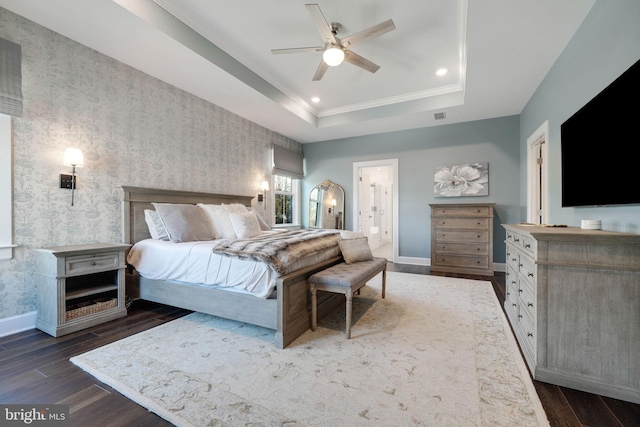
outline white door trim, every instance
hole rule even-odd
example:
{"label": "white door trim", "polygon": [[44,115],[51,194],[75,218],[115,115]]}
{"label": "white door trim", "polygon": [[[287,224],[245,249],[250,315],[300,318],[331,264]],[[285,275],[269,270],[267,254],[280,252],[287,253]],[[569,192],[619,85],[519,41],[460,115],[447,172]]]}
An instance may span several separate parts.
{"label": "white door trim", "polygon": [[387,166],[392,167],[393,185],[393,195],[392,193],[393,206],[392,210],[393,214],[392,226],[393,248],[393,260],[388,260],[392,262],[399,258],[398,213],[399,188],[398,181],[398,158],[394,159],[388,159],[372,161],[356,162],[353,163],[353,201],[352,220],[353,228],[357,229],[358,222],[359,200],[359,170],[362,168]]}
{"label": "white door trim", "polygon": [[[538,205],[537,201],[541,193],[542,201],[542,222],[547,224],[549,220],[548,213],[548,196],[549,192],[548,181],[548,144],[549,124],[547,119],[527,140],[527,222],[538,223],[536,210]],[[540,182],[536,179],[537,158],[536,150],[541,144],[542,169],[542,176]]]}

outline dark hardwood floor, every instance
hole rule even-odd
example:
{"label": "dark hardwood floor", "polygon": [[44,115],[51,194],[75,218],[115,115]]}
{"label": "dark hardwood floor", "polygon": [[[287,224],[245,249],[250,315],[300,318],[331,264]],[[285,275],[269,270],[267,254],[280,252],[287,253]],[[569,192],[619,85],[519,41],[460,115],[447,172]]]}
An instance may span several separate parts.
{"label": "dark hardwood floor", "polygon": [[[69,358],[188,314],[188,311],[151,303],[139,302],[134,305],[126,317],[58,338],[54,338],[36,329],[0,338],[0,404],[70,404],[71,426],[161,426],[170,424],[79,369],[69,362]],[[535,386],[552,426],[583,426],[598,427],[621,426],[629,427],[640,426],[640,405],[630,403],[534,381]],[[445,276],[485,280],[490,280],[500,301],[504,301],[505,286],[503,274],[499,273],[493,278],[466,275],[438,274]],[[390,264],[389,271],[394,271],[421,274],[430,274],[428,267]]]}

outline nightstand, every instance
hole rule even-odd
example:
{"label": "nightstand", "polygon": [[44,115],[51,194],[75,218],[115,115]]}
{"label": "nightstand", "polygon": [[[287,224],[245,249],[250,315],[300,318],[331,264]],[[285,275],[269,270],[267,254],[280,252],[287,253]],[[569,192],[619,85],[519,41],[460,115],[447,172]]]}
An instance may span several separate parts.
{"label": "nightstand", "polygon": [[109,243],[92,244],[36,249],[37,259],[37,285],[38,307],[36,324],[37,328],[55,337],[70,333],[111,320],[125,316],[127,312],[124,301],[125,293],[125,252],[132,245]]}

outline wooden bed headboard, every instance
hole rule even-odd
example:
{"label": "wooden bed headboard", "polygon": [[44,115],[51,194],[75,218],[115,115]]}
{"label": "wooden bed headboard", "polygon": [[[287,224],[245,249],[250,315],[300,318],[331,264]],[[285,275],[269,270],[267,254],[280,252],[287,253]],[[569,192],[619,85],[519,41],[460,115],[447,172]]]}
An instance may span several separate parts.
{"label": "wooden bed headboard", "polygon": [[199,203],[212,204],[223,204],[239,203],[249,207],[251,206],[251,200],[256,196],[248,196],[172,190],[139,187],[123,186],[124,193],[123,204],[123,243],[133,244],[144,239],[150,238],[144,215],[144,209],[155,209],[151,203],[174,203],[195,204]]}

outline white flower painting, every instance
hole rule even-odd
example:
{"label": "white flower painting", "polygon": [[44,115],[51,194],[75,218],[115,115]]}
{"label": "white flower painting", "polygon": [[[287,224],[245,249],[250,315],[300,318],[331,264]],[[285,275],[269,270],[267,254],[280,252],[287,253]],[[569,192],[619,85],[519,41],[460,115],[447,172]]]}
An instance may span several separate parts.
{"label": "white flower painting", "polygon": [[434,193],[435,197],[488,196],[489,182],[488,163],[469,163],[460,165],[436,167],[434,175]]}

